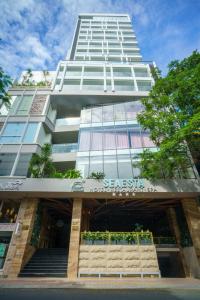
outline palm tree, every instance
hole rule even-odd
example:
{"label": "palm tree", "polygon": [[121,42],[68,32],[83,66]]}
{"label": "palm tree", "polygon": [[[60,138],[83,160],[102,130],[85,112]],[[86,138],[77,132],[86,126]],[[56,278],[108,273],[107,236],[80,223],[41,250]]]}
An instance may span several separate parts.
{"label": "palm tree", "polygon": [[51,149],[51,145],[49,144],[44,144],[41,149],[41,153],[40,154],[34,153],[30,161],[29,168],[29,172],[30,172],[32,177],[37,178],[44,178],[51,177],[51,176],[55,171],[51,157],[52,150]]}
{"label": "palm tree", "polygon": [[49,75],[49,71],[48,70],[44,70],[42,71],[44,76],[45,82],[46,84],[47,82],[47,78],[45,77]]}

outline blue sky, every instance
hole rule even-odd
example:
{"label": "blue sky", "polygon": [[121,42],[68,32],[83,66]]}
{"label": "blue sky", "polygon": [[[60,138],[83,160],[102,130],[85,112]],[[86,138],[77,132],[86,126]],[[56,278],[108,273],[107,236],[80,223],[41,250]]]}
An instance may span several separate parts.
{"label": "blue sky", "polygon": [[189,55],[196,49],[200,50],[200,0],[0,0],[0,66],[14,78],[18,76],[22,70],[29,68],[33,70],[43,70],[45,69],[54,70],[59,60],[64,58],[70,45],[74,31],[78,13],[129,13],[131,17],[144,60],[154,60],[164,75],[167,70],[167,66],[170,61],[176,59],[181,59]]}

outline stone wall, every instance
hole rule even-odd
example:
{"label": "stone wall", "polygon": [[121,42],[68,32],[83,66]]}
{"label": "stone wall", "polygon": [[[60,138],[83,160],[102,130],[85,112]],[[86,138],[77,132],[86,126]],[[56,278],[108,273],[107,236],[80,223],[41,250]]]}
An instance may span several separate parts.
{"label": "stone wall", "polygon": [[133,245],[80,245],[79,262],[79,273],[112,273],[112,274],[121,272],[126,273],[140,273],[145,272],[150,273],[159,272],[159,268],[158,263],[156,250],[154,245],[139,245],[141,246]]}
{"label": "stone wall", "polygon": [[17,277],[22,267],[28,258],[27,257],[26,250],[29,245],[33,228],[38,201],[37,199],[22,199],[17,219],[17,223],[20,223],[21,225],[20,233],[18,234],[13,233],[4,267],[4,276],[13,277]]}

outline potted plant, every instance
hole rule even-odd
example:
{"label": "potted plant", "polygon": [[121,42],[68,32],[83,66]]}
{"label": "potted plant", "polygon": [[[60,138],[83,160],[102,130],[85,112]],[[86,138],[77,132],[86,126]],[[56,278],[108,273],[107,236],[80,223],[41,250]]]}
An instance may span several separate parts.
{"label": "potted plant", "polygon": [[89,175],[88,179],[92,179],[101,180],[105,178],[105,174],[102,172],[93,172]]}
{"label": "potted plant", "polygon": [[129,244],[134,244],[134,245],[138,243],[137,237],[137,233],[135,232],[129,232],[131,233],[127,233],[126,236],[126,240],[128,243]]}
{"label": "potted plant", "polygon": [[82,240],[85,242],[83,243],[89,245],[93,244],[93,233],[89,231],[84,231],[82,234]]}
{"label": "potted plant", "polygon": [[151,233],[148,231],[144,231],[146,232],[141,231],[139,235],[139,240],[141,245],[147,245],[152,244],[152,240]]}

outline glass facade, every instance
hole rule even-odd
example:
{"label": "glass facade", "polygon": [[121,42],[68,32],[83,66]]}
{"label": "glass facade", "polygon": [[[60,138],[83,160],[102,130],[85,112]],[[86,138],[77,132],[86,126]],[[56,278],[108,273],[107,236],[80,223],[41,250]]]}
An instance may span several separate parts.
{"label": "glass facade", "polygon": [[31,123],[19,122],[8,122],[2,132],[0,138],[0,143],[3,144],[10,144],[15,143],[13,144],[20,143],[34,143],[36,133],[38,125],[38,123]]}
{"label": "glass facade", "polygon": [[139,176],[139,170],[133,166],[133,162],[136,162],[138,158],[135,158],[135,153],[139,153],[145,148],[155,148],[154,144],[151,140],[148,133],[142,130],[136,120],[137,113],[142,110],[142,105],[138,100],[133,102],[128,102],[91,108],[82,110],[81,114],[79,138],[79,143],[77,164],[77,168],[81,170],[83,176],[86,177],[93,172],[104,172],[107,178],[130,178]]}

